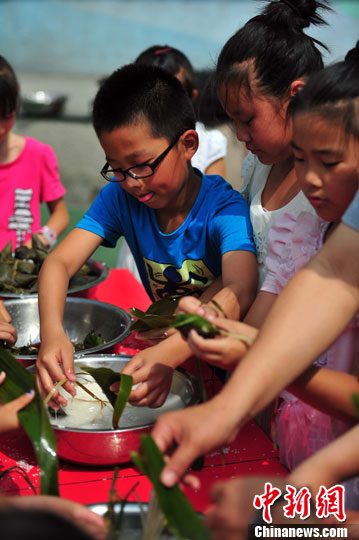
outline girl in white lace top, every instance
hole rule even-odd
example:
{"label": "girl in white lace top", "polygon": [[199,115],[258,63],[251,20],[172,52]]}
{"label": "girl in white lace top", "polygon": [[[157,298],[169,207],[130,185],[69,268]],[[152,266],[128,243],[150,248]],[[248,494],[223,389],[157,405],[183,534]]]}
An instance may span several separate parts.
{"label": "girl in white lace top", "polygon": [[229,117],[233,119],[238,139],[244,142],[250,153],[243,164],[244,192],[251,206],[251,217],[258,254],[259,276],[259,287],[264,279],[267,232],[278,216],[287,211],[312,211],[300,190],[294,170],[293,152],[290,144],[292,132],[292,122],[287,110],[290,101],[302,87],[309,75],[323,67],[321,54],[316,46],[318,42],[304,33],[303,29],[312,24],[324,24],[323,18],[317,13],[321,9],[327,9],[324,2],[301,0],[281,0],[268,2],[261,14],[251,19],[228,40],[219,56],[216,72],[216,84],[220,101]]}

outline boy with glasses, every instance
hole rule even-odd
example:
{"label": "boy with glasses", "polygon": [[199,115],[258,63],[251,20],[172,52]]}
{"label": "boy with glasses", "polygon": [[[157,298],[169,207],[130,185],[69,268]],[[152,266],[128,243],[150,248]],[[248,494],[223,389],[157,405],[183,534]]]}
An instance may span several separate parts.
{"label": "boy with glasses", "polygon": [[[158,67],[142,65],[128,65],[116,71],[103,83],[95,99],[93,113],[93,124],[106,157],[106,163],[101,172],[102,176],[109,181],[75,229],[60,243],[44,263],[39,280],[39,298],[41,333],[41,346],[37,362],[37,370],[41,390],[47,395],[55,383],[63,378],[60,363],[69,381],[74,381],[73,364],[73,348],[63,329],[62,318],[69,279],[101,244],[113,247],[121,236],[125,237],[130,247],[146,290],[154,301],[169,295],[194,295],[206,302],[214,297],[231,318],[243,317],[255,297],[257,280],[257,267],[248,207],[243,197],[219,176],[205,176],[191,166],[191,159],[198,147],[198,136],[195,130],[195,118],[191,103],[180,82],[170,74]],[[131,402],[138,405],[160,406],[167,396],[174,368],[192,355],[190,349],[179,333],[175,333],[155,346],[142,351],[131,360],[123,372],[133,374],[134,384],[143,383],[131,393]],[[65,403],[65,399],[55,391],[50,405]],[[63,387],[72,394],[76,391],[68,381]]]}

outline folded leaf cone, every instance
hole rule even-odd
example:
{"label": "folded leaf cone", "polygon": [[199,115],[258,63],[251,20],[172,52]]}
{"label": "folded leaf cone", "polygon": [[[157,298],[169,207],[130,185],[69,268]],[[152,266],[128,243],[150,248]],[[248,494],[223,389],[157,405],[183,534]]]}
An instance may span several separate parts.
{"label": "folded leaf cone", "polygon": [[[118,428],[122,413],[128,401],[129,396],[131,392],[133,380],[132,376],[116,372],[109,368],[102,367],[100,368],[93,368],[87,365],[81,365],[80,368],[90,374],[101,388],[104,393],[114,408],[112,422],[114,430]],[[116,381],[121,381],[117,395],[112,391],[110,390],[110,386]]]}
{"label": "folded leaf cone", "polygon": [[202,519],[195,511],[189,501],[177,485],[169,488],[163,485],[160,480],[160,474],[165,464],[163,456],[152,437],[146,433],[140,436],[141,440],[140,453],[136,452],[131,452],[131,458],[134,464],[139,468],[141,472],[147,476],[152,483],[156,493],[161,510],[166,520],[168,527],[177,538],[183,540],[210,540],[209,531],[204,525]]}

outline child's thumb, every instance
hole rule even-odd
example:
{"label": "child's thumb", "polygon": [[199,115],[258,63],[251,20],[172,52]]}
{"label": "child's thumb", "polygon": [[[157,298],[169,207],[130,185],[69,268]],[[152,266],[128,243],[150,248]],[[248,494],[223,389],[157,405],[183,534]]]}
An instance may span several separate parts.
{"label": "child's thumb", "polygon": [[18,411],[22,409],[31,402],[34,397],[35,393],[33,390],[31,390],[22,395],[18,398],[12,401],[15,410]]}

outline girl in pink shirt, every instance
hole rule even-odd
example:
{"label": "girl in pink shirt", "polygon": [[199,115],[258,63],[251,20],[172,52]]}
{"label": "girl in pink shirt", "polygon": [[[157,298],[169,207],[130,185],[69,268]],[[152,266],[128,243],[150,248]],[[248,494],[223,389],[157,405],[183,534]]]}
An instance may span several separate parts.
{"label": "girl in pink shirt", "polygon": [[[16,118],[16,111],[19,100],[19,85],[14,71],[6,60],[0,55],[0,211],[0,251],[11,240],[13,249],[22,244],[31,245],[31,234],[35,232],[46,247],[50,247],[56,240],[57,236],[65,230],[69,223],[69,216],[64,199],[65,189],[60,181],[56,156],[51,147],[31,138],[18,135],[11,132]],[[41,228],[40,213],[40,206],[41,202],[46,202],[50,212],[50,217],[45,226]]]}

